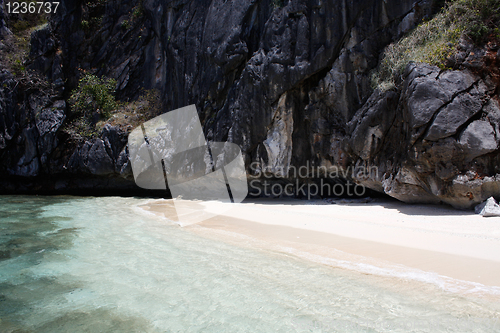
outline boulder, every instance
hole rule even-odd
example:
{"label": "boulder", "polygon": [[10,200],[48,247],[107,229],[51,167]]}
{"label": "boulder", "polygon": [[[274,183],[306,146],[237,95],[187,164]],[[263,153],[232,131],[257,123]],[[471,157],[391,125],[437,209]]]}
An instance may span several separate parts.
{"label": "boulder", "polygon": [[108,152],[109,146],[107,148],[104,141],[99,138],[95,140],[90,148],[86,157],[86,165],[91,174],[98,175],[105,175],[114,173],[114,165],[113,161]]}
{"label": "boulder", "polygon": [[365,178],[354,176],[355,181],[377,191],[381,191],[401,201],[412,203],[447,203],[457,208],[468,209],[487,199],[500,193],[500,169],[498,165],[500,158],[500,112],[496,99],[486,87],[485,80],[466,71],[441,71],[435,67],[424,64],[410,64],[407,68],[403,81],[398,88],[391,92],[396,103],[387,103],[387,96],[376,91],[356,114],[348,125],[348,133],[352,133],[345,148],[356,165],[363,163],[377,169],[376,177]]}
{"label": "boulder", "polygon": [[464,130],[459,139],[459,144],[463,148],[467,158],[471,160],[479,156],[490,153],[498,149],[500,138],[496,135],[493,127],[489,121],[483,120],[478,120],[473,122]]}
{"label": "boulder", "polygon": [[426,140],[436,141],[443,138],[454,135],[462,125],[468,121],[472,117],[476,115],[481,110],[482,106],[479,96],[466,93],[459,95],[449,104],[442,109],[437,115],[427,133],[425,137]]}
{"label": "boulder", "polygon": [[415,79],[409,87],[408,96],[408,101],[407,105],[408,109],[409,121],[411,128],[418,128],[428,123],[439,109],[448,102],[451,96],[446,90],[441,87],[437,81],[431,77],[423,76]]}
{"label": "boulder", "polygon": [[493,197],[491,197],[487,199],[487,200],[480,204],[475,207],[475,213],[478,214],[482,215],[484,217],[500,217],[500,206]]}

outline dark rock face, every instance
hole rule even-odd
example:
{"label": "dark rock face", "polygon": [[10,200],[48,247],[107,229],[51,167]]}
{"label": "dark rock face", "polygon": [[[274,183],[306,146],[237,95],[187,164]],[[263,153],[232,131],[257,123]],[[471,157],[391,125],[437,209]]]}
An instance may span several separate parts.
{"label": "dark rock face", "polygon": [[80,69],[117,79],[117,96],[124,101],[136,99],[141,88],[160,90],[165,111],[196,103],[208,140],[234,142],[240,146],[250,174],[252,165],[273,176],[307,164],[315,168],[354,170],[343,177],[407,202],[446,202],[458,207],[470,207],[490,196],[499,194],[500,164],[498,145],[500,120],[497,81],[482,70],[490,50],[475,50],[466,43],[451,67],[461,70],[441,71],[433,66],[410,64],[399,87],[389,92],[372,91],[369,72],[377,66],[381,51],[431,13],[432,1],[380,1],[368,0],[284,1],[281,7],[270,0],[176,0],[108,1],[100,7],[90,7],[77,0],[64,1],[47,27],[33,31],[29,67],[46,76],[51,89],[22,90],[6,70],[1,73],[0,100],[0,169],[4,174],[25,177],[54,177],[53,188],[78,187],[91,188],[134,187],[128,162],[127,133],[110,125],[105,126],[97,138],[89,140],[70,138],[63,129],[71,114],[65,101],[77,84]]}
{"label": "dark rock face", "polygon": [[[353,119],[362,119],[355,124],[351,140],[348,144],[351,148],[353,158],[378,168],[378,173],[372,179],[356,179],[361,183],[406,202],[446,202],[458,208],[470,208],[492,196],[498,196],[500,192],[500,170],[498,165],[500,136],[498,129],[498,95],[494,92],[496,87],[489,87],[487,82],[467,70],[459,71],[442,71],[438,68],[422,64],[418,65],[410,64],[406,71],[402,88],[382,94],[377,91]],[[378,114],[386,116],[388,120],[381,119],[369,128],[370,114]],[[378,142],[384,142],[382,149],[373,148],[374,139]],[[394,94],[399,103],[386,103]]]}
{"label": "dark rock face", "polygon": [[[126,168],[127,160],[119,159],[120,152],[125,151],[126,135],[118,129],[108,125],[104,127],[99,138],[89,141],[82,140],[74,141],[61,130],[68,113],[67,102],[54,86],[35,76],[16,80],[8,71],[3,70],[0,74],[0,141],[0,184],[3,191],[12,192],[49,191],[79,188],[89,180],[92,188],[104,188],[116,186],[120,188],[135,188],[130,180],[126,182],[121,180],[130,176],[130,171]],[[69,183],[61,183],[61,179],[71,179]],[[106,175],[106,179],[92,178]]]}
{"label": "dark rock face", "polygon": [[123,132],[116,128],[106,124],[99,138],[89,141],[82,142],[70,157],[66,168],[74,172],[103,176],[101,175],[112,175],[117,173],[125,177],[129,176],[129,171],[126,167],[128,163],[128,159],[119,158],[126,151],[125,147],[127,139]]}
{"label": "dark rock face", "polygon": [[5,30],[8,28],[6,28],[4,15],[3,6],[0,9],[0,37],[3,37],[3,33],[4,35],[7,31]]}

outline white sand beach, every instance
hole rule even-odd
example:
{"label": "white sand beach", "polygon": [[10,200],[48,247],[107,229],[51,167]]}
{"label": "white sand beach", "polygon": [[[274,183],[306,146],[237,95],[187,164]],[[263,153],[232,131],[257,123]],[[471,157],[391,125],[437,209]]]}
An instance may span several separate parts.
{"label": "white sand beach", "polygon": [[[197,233],[244,245],[265,247],[348,269],[356,269],[368,274],[391,275],[413,278],[424,282],[435,277],[440,280],[439,284],[455,284],[457,280],[470,282],[469,289],[476,289],[482,286],[496,286],[500,292],[500,218],[485,218],[468,211],[458,211],[445,206],[421,205],[409,205],[387,199],[376,199],[368,203],[344,202],[332,204],[322,200],[311,202],[300,200],[263,199],[234,204],[222,214],[185,228]],[[172,200],[153,200],[143,207],[154,213],[175,220]],[[211,204],[196,202],[197,207]]]}

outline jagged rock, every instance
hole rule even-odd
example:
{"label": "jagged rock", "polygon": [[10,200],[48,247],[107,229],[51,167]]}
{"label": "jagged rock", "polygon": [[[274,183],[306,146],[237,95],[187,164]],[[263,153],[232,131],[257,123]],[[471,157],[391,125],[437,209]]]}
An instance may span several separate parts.
{"label": "jagged rock", "polygon": [[478,94],[465,93],[458,96],[449,104],[440,111],[432,123],[424,139],[434,141],[450,136],[454,135],[462,125],[481,110],[482,106],[481,100],[479,98]]}
{"label": "jagged rock", "polygon": [[106,124],[103,129],[100,135],[101,138],[104,142],[107,147],[109,147],[110,152],[110,156],[113,160],[117,160],[120,154],[123,150],[127,143],[127,135],[120,128]]}
{"label": "jagged rock", "polygon": [[480,204],[475,207],[475,213],[478,214],[482,215],[484,217],[500,217],[500,206],[493,197],[490,197],[484,202]]}
{"label": "jagged rock", "polygon": [[408,89],[408,107],[409,123],[410,127],[414,129],[422,126],[428,123],[432,118],[436,112],[440,108],[448,102],[450,97],[448,92],[432,77],[424,76],[425,77],[420,77],[413,80]]}
{"label": "jagged rock", "polygon": [[[463,93],[471,88],[477,79],[471,73],[464,71],[446,71],[442,73],[438,67],[421,64],[410,64],[406,70],[406,79],[403,85],[403,99],[405,103],[405,117],[411,129],[412,142],[414,142],[427,130],[425,139],[435,141],[453,135],[462,124],[481,110],[480,95],[476,88],[472,93]],[[432,121],[432,125],[428,129],[428,124]]]}
{"label": "jagged rock", "polygon": [[110,174],[114,173],[114,166],[113,161],[109,155],[105,145],[104,141],[100,139],[96,139],[90,148],[86,157],[86,165],[91,174],[98,175],[103,175]]}
{"label": "jagged rock", "polygon": [[[406,202],[444,202],[460,208],[469,208],[500,192],[500,110],[497,102],[498,80],[485,70],[484,51],[462,39],[457,55],[450,58],[452,71],[417,63],[409,64],[395,88],[386,92],[372,90],[370,73],[378,64],[382,50],[431,13],[432,1],[361,0],[356,2],[332,0],[320,1],[290,0],[277,7],[272,0],[194,1],[133,0],[119,3],[99,2],[93,10],[85,1],[64,1],[47,26],[33,32],[29,65],[53,84],[49,87],[19,81],[0,68],[0,171],[6,175],[21,175],[38,179],[68,177],[51,187],[62,189],[134,186],[126,147],[127,133],[107,124],[94,139],[75,138],[62,129],[71,116],[67,107],[58,102],[76,87],[82,71],[117,79],[117,95],[122,101],[134,100],[143,88],[158,90],[166,111],[196,103],[207,140],[234,142],[241,147],[247,168],[257,161],[260,170],[276,176],[292,167],[298,168],[309,163],[314,168],[354,170],[339,178],[352,179],[374,190],[385,193]],[[85,30],[83,21],[97,13],[100,24]],[[0,11],[0,30],[3,23]]]}
{"label": "jagged rock", "polygon": [[[409,202],[446,203],[458,208],[470,208],[489,197],[500,193],[499,181],[500,170],[495,166],[500,155],[499,140],[500,111],[496,99],[491,97],[484,81],[467,71],[446,71],[442,72],[435,67],[423,64],[411,64],[407,67],[405,79],[394,93],[399,97],[399,103],[389,104],[384,113],[387,118],[374,122],[378,127],[387,129],[374,136],[374,131],[364,124],[370,121],[370,114],[365,111],[384,101],[384,96],[377,92],[373,94],[365,105],[354,117],[350,125],[354,127],[349,144],[354,159],[366,163],[380,170],[374,176],[368,177],[354,177],[357,182],[377,191],[381,191],[402,201]],[[373,150],[371,140],[376,139],[381,148]],[[395,119],[388,116],[395,113]],[[403,113],[397,113],[402,108]],[[392,162],[387,164],[383,160]]]}
{"label": "jagged rock", "polygon": [[127,148],[124,148],[120,153],[116,161],[115,168],[115,172],[119,173],[121,177],[129,179],[133,179],[133,177],[132,168],[130,163],[129,156]]}
{"label": "jagged rock", "polygon": [[109,175],[115,173],[115,168],[113,160],[109,154],[109,145],[108,148],[102,139],[98,138],[91,141],[87,141],[80,147],[74,151],[67,164],[67,169],[74,173],[86,173],[96,175]]}
{"label": "jagged rock", "polygon": [[15,104],[17,100],[17,84],[10,72],[2,69],[0,72],[0,125],[1,123],[0,132],[0,151],[6,148],[8,143],[13,137],[17,127],[15,119],[15,114],[11,111],[15,109]]}
{"label": "jagged rock", "polygon": [[423,182],[419,178],[414,171],[408,168],[402,167],[395,176],[392,176],[382,181],[384,192],[392,197],[405,202],[412,203],[439,203],[440,200],[426,190]]}
{"label": "jagged rock", "polygon": [[[2,39],[7,35],[11,34],[11,33],[6,24],[5,19],[6,21],[6,16],[4,10],[4,6],[0,6],[0,38],[2,38]],[[3,45],[0,40],[0,47]]]}
{"label": "jagged rock", "polygon": [[498,102],[495,98],[491,98],[485,105],[483,109],[484,112],[487,116],[487,118],[492,126],[494,127],[495,133],[497,133],[497,137],[500,138],[500,108]]}
{"label": "jagged rock", "polygon": [[43,109],[36,120],[36,126],[38,130],[39,139],[38,140],[38,150],[42,166],[47,166],[49,157],[58,144],[56,134],[66,117],[65,112],[66,104],[64,100],[60,100],[55,102],[51,108]]}
{"label": "jagged rock", "polygon": [[30,177],[37,176],[39,173],[40,164],[38,159],[37,142],[38,136],[37,131],[35,127],[29,127],[23,129],[21,137],[21,141],[23,146],[23,151],[24,153],[18,161],[17,164],[12,171],[12,174],[19,176]]}
{"label": "jagged rock", "polygon": [[52,68],[55,52],[56,43],[52,35],[52,31],[49,25],[45,25],[40,29],[38,29],[32,32],[31,36],[31,40],[30,57],[34,60],[30,67],[31,68],[40,71],[41,73],[48,74],[49,79],[52,79]]}
{"label": "jagged rock", "polygon": [[375,92],[368,100],[360,111],[359,110],[347,126],[353,129],[350,141],[350,145],[356,155],[362,159],[367,160],[376,155],[382,148],[384,138],[394,120],[397,102],[399,97],[397,93],[393,91],[389,91],[385,93]]}
{"label": "jagged rock", "polygon": [[482,120],[478,120],[471,123],[462,133],[459,140],[459,143],[463,148],[468,159],[471,160],[479,156],[493,152],[499,148],[500,137],[497,137],[495,130],[489,121]]}
{"label": "jagged rock", "polygon": [[290,166],[292,155],[293,113],[294,104],[293,103],[286,93],[284,94],[278,103],[273,119],[272,127],[262,145],[265,147],[268,159],[264,171],[268,173],[278,173],[280,168],[286,172]]}

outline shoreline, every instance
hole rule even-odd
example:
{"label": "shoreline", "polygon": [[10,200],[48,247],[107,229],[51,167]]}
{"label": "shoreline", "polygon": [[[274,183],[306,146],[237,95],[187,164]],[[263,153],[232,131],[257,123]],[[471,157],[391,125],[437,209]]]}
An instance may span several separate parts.
{"label": "shoreline", "polygon": [[[183,227],[198,234],[238,244],[246,241],[252,247],[273,249],[332,266],[360,271],[367,274],[393,276],[437,284],[446,289],[468,292],[485,292],[500,295],[500,218],[484,218],[469,212],[462,212],[440,206],[424,205],[409,206],[398,202],[384,199],[377,199],[369,203],[329,204],[322,200],[313,203],[290,199],[282,200],[250,200],[234,205],[224,213],[201,222]],[[152,213],[175,221],[176,217],[172,200],[152,200],[141,207]],[[197,202],[197,207],[208,204]]]}

